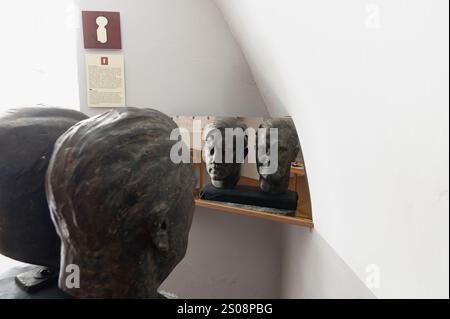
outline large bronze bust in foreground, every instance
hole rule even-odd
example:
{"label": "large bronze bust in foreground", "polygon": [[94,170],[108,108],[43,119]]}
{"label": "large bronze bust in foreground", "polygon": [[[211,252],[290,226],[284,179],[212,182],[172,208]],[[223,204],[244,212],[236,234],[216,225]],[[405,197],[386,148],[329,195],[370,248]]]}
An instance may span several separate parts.
{"label": "large bronze bust in foreground", "polygon": [[[157,111],[148,109],[125,108],[108,112],[80,123],[64,134],[58,141],[49,167],[47,179],[47,194],[52,216],[62,241],[61,267],[59,285],[62,290],[77,298],[158,298],[157,289],[162,282],[185,255],[194,209],[193,190],[195,186],[195,179],[191,165],[173,163],[170,158],[170,150],[176,141],[169,140],[171,131],[178,127],[169,117]],[[80,288],[71,288],[65,284],[69,274],[65,270],[68,265],[77,265],[80,270]]]}
{"label": "large bronze bust in foreground", "polygon": [[7,110],[0,115],[0,253],[14,259],[27,263],[59,268],[60,250],[60,241],[50,217],[45,191],[45,176],[55,142],[65,131],[78,122],[88,117],[80,112],[64,109],[40,107]]}

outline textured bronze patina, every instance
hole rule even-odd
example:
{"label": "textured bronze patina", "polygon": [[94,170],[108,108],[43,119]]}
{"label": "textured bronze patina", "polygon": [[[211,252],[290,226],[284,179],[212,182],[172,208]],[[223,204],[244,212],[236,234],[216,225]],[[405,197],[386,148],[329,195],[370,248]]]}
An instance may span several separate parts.
{"label": "textured bronze patina", "polygon": [[[240,118],[217,118],[205,127],[204,156],[206,170],[210,176],[212,185],[217,188],[226,189],[234,188],[239,181],[241,174],[241,161],[237,160],[237,137],[241,138],[243,142],[242,153],[244,160],[248,153],[248,138],[244,131],[248,128],[247,127]],[[232,144],[230,143],[230,149],[227,149],[226,140],[226,129],[234,130],[237,129],[241,129],[242,136],[238,135],[235,136]],[[226,163],[226,153],[233,154],[233,158],[232,162]],[[216,137],[216,133],[219,133],[220,139]]]}
{"label": "textured bronze patina", "polygon": [[[291,118],[269,118],[264,120],[260,127],[267,130],[265,138],[260,136],[259,129],[257,136],[257,166],[260,177],[260,187],[263,192],[274,194],[283,194],[288,190],[289,184],[291,164],[295,161],[300,150],[300,143],[296,128]],[[265,144],[267,154],[274,151],[270,139],[270,129],[273,128],[278,129],[278,167],[276,172],[272,174],[266,174],[263,168],[269,158],[269,157],[262,158],[259,153],[258,147],[262,144]]]}
{"label": "textured bronze patina", "polygon": [[[171,131],[178,127],[169,117],[160,112],[150,109],[125,108],[110,111],[80,123],[64,134],[57,142],[47,175],[47,194],[52,216],[62,243],[62,256],[59,286],[65,292],[77,298],[159,298],[157,288],[185,255],[194,209],[193,191],[195,186],[195,179],[192,164],[174,164],[170,158],[170,150],[177,141],[170,141]],[[77,265],[80,271],[80,288],[71,288],[71,273],[64,270],[70,265]]]}
{"label": "textured bronze patina", "polygon": [[60,240],[56,233],[55,228],[51,220],[45,193],[45,175],[55,142],[65,131],[78,122],[88,117],[80,112],[65,109],[36,107],[9,110],[0,114],[0,253],[11,258],[27,263],[55,267],[59,267],[60,251]]}

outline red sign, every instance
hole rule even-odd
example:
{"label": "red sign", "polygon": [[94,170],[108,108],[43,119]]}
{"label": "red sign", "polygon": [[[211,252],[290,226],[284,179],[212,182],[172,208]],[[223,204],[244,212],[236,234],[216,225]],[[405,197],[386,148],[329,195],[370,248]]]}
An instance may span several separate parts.
{"label": "red sign", "polygon": [[107,66],[109,64],[108,57],[101,57],[101,65],[103,65]]}
{"label": "red sign", "polygon": [[85,49],[122,49],[121,40],[120,17],[120,12],[85,11],[84,11],[82,13],[83,26],[84,44]]}

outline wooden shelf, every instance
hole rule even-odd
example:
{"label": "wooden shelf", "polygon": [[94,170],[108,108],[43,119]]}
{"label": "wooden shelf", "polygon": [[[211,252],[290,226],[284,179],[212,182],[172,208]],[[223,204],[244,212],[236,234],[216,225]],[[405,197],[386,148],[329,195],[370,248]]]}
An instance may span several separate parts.
{"label": "wooden shelf", "polygon": [[[198,193],[200,189],[198,189],[195,195],[196,199],[195,202],[197,206],[216,210],[222,212],[248,216],[258,218],[289,224],[312,228],[314,227],[312,216],[309,192],[306,176],[304,172],[291,172],[295,175],[291,178],[290,189],[299,191],[299,197],[297,211],[294,217],[264,212],[248,208],[238,207],[226,203],[198,199]],[[239,184],[244,185],[256,186],[260,183],[256,180],[244,177],[241,177]]]}
{"label": "wooden shelf", "polygon": [[[309,189],[306,173],[304,168],[291,167],[291,178],[289,188],[297,193],[299,198],[297,205],[297,210],[295,216],[288,216],[255,210],[250,208],[243,207],[239,207],[222,202],[218,202],[198,199],[199,190],[203,187],[205,175],[204,170],[204,164],[203,161],[194,165],[195,169],[198,173],[199,179],[199,185],[195,192],[195,199],[196,206],[216,210],[222,212],[248,216],[258,218],[305,227],[312,228],[314,227]],[[241,185],[258,186],[260,181],[246,177],[241,177],[239,184]]]}
{"label": "wooden shelf", "polygon": [[305,170],[304,168],[296,167],[291,167],[291,174],[295,174],[299,176],[307,175],[306,174]]}
{"label": "wooden shelf", "polygon": [[300,217],[292,217],[274,214],[261,212],[254,210],[243,208],[231,206],[224,203],[213,202],[204,200],[197,199],[195,200],[196,206],[201,207],[212,209],[224,212],[253,217],[279,222],[311,228],[313,228],[314,224],[312,220]]}

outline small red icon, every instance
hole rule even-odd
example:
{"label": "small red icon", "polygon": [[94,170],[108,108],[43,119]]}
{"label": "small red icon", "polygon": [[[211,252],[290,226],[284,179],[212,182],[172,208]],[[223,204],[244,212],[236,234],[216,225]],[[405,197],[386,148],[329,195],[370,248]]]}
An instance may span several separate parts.
{"label": "small red icon", "polygon": [[105,65],[105,66],[109,64],[108,57],[101,57],[101,65]]}

